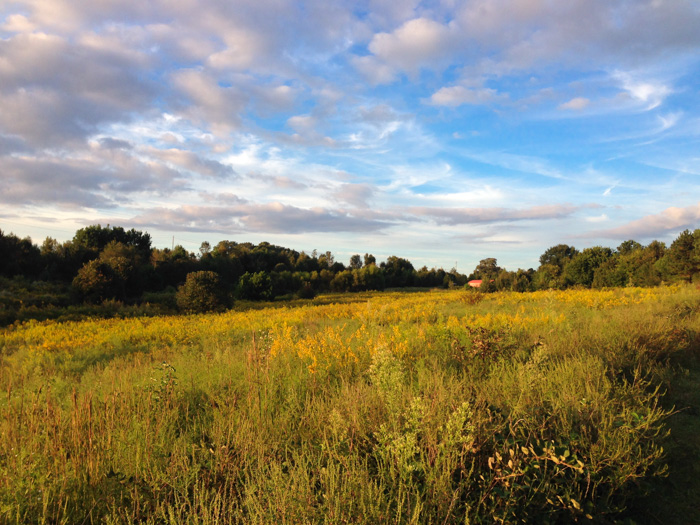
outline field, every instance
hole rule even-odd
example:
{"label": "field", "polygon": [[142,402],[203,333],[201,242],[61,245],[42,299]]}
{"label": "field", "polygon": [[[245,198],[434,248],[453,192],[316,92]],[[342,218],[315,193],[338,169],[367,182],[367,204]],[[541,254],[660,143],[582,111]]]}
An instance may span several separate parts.
{"label": "field", "polygon": [[483,294],[461,290],[406,293],[342,294],[298,303],[243,305],[222,314],[55,322],[28,322],[0,330],[0,523],[516,523],[608,522],[691,523],[700,513],[700,423],[700,292],[692,286],[649,289],[581,290]]}

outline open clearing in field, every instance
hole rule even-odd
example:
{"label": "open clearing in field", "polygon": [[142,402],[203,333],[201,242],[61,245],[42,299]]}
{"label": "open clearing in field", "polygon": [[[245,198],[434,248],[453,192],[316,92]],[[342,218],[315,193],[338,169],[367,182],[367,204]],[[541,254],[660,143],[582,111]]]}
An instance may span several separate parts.
{"label": "open clearing in field", "polygon": [[[700,367],[697,362],[700,294],[691,286],[648,289],[484,294],[456,291],[322,296],[313,301],[192,316],[28,323],[0,331],[0,519],[5,522],[88,523],[303,523],[440,523],[635,519],[642,523],[686,523],[698,510],[697,458]],[[657,515],[662,506],[644,503],[650,491],[673,510]]]}

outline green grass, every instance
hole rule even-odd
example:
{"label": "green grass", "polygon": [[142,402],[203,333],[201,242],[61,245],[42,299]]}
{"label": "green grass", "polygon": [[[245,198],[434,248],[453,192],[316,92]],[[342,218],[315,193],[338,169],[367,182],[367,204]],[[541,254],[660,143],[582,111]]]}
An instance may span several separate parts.
{"label": "green grass", "polygon": [[[0,523],[565,523],[693,523],[700,503],[699,451],[700,447],[700,294],[689,286],[644,303],[598,307],[556,299],[555,295],[482,296],[465,293],[338,295],[261,310],[259,317],[230,314],[163,319],[164,325],[186,333],[202,326],[228,326],[182,343],[141,342],[139,333],[114,336],[112,356],[104,349],[88,348],[64,355],[61,366],[43,366],[28,326],[8,328],[0,337]],[[342,354],[314,370],[298,348],[330,340],[337,334],[357,359]],[[16,331],[27,330],[26,343],[9,343]],[[532,322],[522,317],[535,314],[563,321]],[[288,332],[269,329],[285,322],[295,330]],[[497,316],[518,320],[504,325]]]}

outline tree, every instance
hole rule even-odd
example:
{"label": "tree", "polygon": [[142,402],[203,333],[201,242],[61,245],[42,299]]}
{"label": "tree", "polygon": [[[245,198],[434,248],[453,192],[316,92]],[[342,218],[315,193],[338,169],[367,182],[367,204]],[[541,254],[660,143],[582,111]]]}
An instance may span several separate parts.
{"label": "tree", "polygon": [[352,271],[354,281],[353,288],[358,291],[373,290],[383,290],[385,287],[385,277],[383,271],[374,264],[371,264],[360,269]]}
{"label": "tree", "polygon": [[98,224],[79,229],[74,236],[73,241],[76,245],[82,246],[92,251],[98,255],[106,245],[113,241],[121,243],[135,248],[145,256],[150,255],[151,249],[151,239],[150,235],[133,229],[126,231],[121,227],[103,227]]}
{"label": "tree", "polygon": [[549,248],[539,257],[540,265],[544,265],[551,264],[557,266],[562,271],[572,258],[579,253],[574,247],[564,244],[559,244]]}
{"label": "tree", "polygon": [[624,263],[624,258],[613,256],[595,269],[593,280],[591,284],[593,288],[602,288],[625,287],[629,280],[627,269]]}
{"label": "tree", "polygon": [[272,282],[268,273],[262,271],[254,273],[247,272],[241,276],[239,280],[237,293],[240,298],[251,300],[268,300],[272,298]]}
{"label": "tree", "polygon": [[187,274],[185,283],[179,287],[176,296],[177,305],[180,310],[190,312],[202,312],[223,310],[229,303],[228,297],[220,281],[218,274],[211,271],[198,271]]}
{"label": "tree", "polygon": [[485,258],[487,259],[482,259],[476,267],[472,275],[474,279],[488,280],[496,278],[501,270],[501,269],[497,264],[497,258]]}
{"label": "tree", "polygon": [[607,247],[595,246],[584,250],[573,257],[571,261],[565,266],[563,274],[566,285],[580,285],[588,287],[592,285],[596,269],[611,258],[613,254],[611,249]]}
{"label": "tree", "polygon": [[700,273],[700,229],[696,229],[693,233],[686,229],[676,238],[664,255],[658,262],[656,266],[661,273],[662,277],[667,280],[676,280],[680,279],[690,282],[696,274]]}
{"label": "tree", "polygon": [[627,255],[635,251],[642,249],[643,247],[639,242],[632,240],[628,240],[621,243],[617,248],[617,252],[621,255]]}
{"label": "tree", "polygon": [[93,303],[97,303],[109,299],[124,299],[125,295],[125,285],[124,280],[115,269],[110,262],[98,259],[95,259],[86,263],[78,272],[72,283],[73,289],[82,300]]}
{"label": "tree", "polygon": [[352,270],[356,270],[361,268],[363,264],[362,263],[362,259],[360,255],[359,254],[355,254],[351,256],[349,264],[349,268]]}
{"label": "tree", "polygon": [[326,251],[326,252],[318,257],[318,263],[320,268],[328,270],[332,268],[335,263],[334,257],[330,251]]}
{"label": "tree", "polygon": [[376,264],[376,260],[375,256],[371,254],[365,253],[364,256],[364,267]]}
{"label": "tree", "polygon": [[40,249],[32,243],[29,237],[22,239],[11,233],[7,236],[0,230],[0,265],[0,275],[5,276],[23,275],[29,277],[35,277],[39,275],[42,266],[41,253]]}
{"label": "tree", "polygon": [[354,278],[352,270],[346,270],[340,272],[335,275],[330,284],[331,290],[338,292],[345,292],[353,290]]}
{"label": "tree", "polygon": [[564,285],[562,277],[562,269],[557,265],[548,263],[540,265],[533,278],[533,285],[536,290],[557,289],[563,288]]}
{"label": "tree", "polygon": [[390,256],[385,262],[380,265],[384,272],[387,287],[402,287],[411,286],[413,283],[413,278],[415,271],[413,265],[406,259],[395,256]]}

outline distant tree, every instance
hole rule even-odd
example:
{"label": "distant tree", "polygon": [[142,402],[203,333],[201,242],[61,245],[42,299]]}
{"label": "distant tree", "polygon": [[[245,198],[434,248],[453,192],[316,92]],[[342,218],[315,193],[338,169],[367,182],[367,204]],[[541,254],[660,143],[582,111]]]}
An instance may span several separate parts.
{"label": "distant tree", "polygon": [[354,278],[352,270],[346,270],[340,272],[335,275],[330,284],[331,290],[338,292],[345,292],[354,290]]}
{"label": "distant tree", "polygon": [[79,229],[74,236],[73,243],[93,251],[96,255],[100,253],[105,246],[111,242],[118,242],[128,246],[132,246],[147,257],[151,251],[151,238],[149,234],[132,229],[127,231],[120,227],[103,227],[98,224]]}
{"label": "distant tree", "polygon": [[330,251],[326,251],[326,252],[318,257],[318,264],[321,269],[331,269],[336,260]]}
{"label": "distant tree", "polygon": [[33,244],[29,237],[22,239],[11,233],[7,236],[0,229],[0,275],[9,277],[17,275],[22,275],[28,277],[36,277],[40,274],[42,267],[41,251],[37,246]]}
{"label": "distant tree", "polygon": [[352,270],[356,270],[361,268],[363,264],[361,256],[359,254],[355,254],[350,257],[349,268]]}
{"label": "distant tree", "polygon": [[312,257],[302,251],[297,258],[294,265],[295,270],[303,272],[308,272],[317,271],[319,268],[318,261],[316,257]]}
{"label": "distant tree", "polygon": [[575,247],[564,244],[559,244],[549,248],[541,255],[539,260],[541,265],[551,264],[557,266],[561,271],[570,262],[573,257],[579,253]]}
{"label": "distant tree", "polygon": [[562,270],[558,265],[546,263],[548,264],[541,264],[536,272],[532,281],[533,287],[537,290],[556,289],[560,289],[564,287],[564,282],[562,276]]}
{"label": "distant tree", "polygon": [[659,285],[662,280],[661,273],[657,267],[657,263],[663,256],[666,251],[664,243],[657,241],[652,241],[649,245],[640,250],[636,250],[620,258],[621,264],[625,265],[628,275],[628,284],[632,286],[642,286],[646,287]]}
{"label": "distant tree", "polygon": [[[499,291],[510,291],[515,277],[515,272],[511,272],[504,269],[501,269],[494,281],[495,288]],[[483,286],[483,280],[482,283]]]}
{"label": "distant tree", "polygon": [[663,278],[670,281],[677,280],[682,280],[690,282],[696,274],[700,273],[700,229],[696,229],[693,233],[686,229],[677,237],[656,265],[656,268],[660,271]]}
{"label": "distant tree", "polygon": [[628,255],[633,252],[642,249],[643,247],[639,242],[632,240],[628,240],[621,243],[617,248],[617,253],[621,255]]}
{"label": "distant tree", "polygon": [[229,302],[228,297],[220,281],[218,274],[211,271],[196,271],[188,274],[185,283],[179,287],[176,296],[177,305],[180,310],[190,312],[196,312],[219,311],[225,309]]}
{"label": "distant tree", "polygon": [[371,254],[365,253],[364,256],[364,266],[369,266],[375,264],[376,264],[376,260],[375,256]]}
{"label": "distant tree", "polygon": [[623,287],[627,286],[629,279],[628,273],[623,256],[613,256],[604,262],[594,270],[594,276],[591,285],[594,288],[600,288]]}
{"label": "distant tree", "polygon": [[212,248],[209,242],[207,241],[203,241],[200,246],[199,253],[200,251],[200,256],[203,257],[206,255],[210,254],[212,250]]}
{"label": "distant tree", "polygon": [[391,287],[404,287],[413,285],[413,278],[415,271],[413,265],[406,259],[395,256],[390,256],[385,263],[381,263],[380,267],[384,270],[386,286]]}
{"label": "distant tree", "polygon": [[501,269],[497,264],[497,258],[487,258],[481,260],[477,266],[472,274],[473,279],[479,279],[484,280],[491,279],[495,279],[498,275]]}
{"label": "distant tree", "polygon": [[531,284],[530,275],[526,270],[518,269],[513,278],[511,286],[511,290],[517,292],[525,292],[529,290]]}
{"label": "distant tree", "polygon": [[565,266],[563,274],[566,285],[580,285],[588,287],[592,285],[596,269],[611,258],[613,254],[612,250],[608,247],[596,246],[584,250],[573,257],[571,261]]}
{"label": "distant tree", "polygon": [[189,252],[184,248],[178,244],[174,249],[167,248],[159,249],[155,249],[151,255],[151,265],[153,266],[154,282],[161,288],[168,286],[176,287],[184,283],[188,273],[195,272],[200,268],[194,253]]}
{"label": "distant tree", "polygon": [[108,299],[116,299],[121,300],[125,298],[125,283],[123,278],[115,268],[112,261],[107,261],[95,259],[86,263],[78,272],[72,283],[73,288],[79,298],[87,302],[94,303],[98,303]]}
{"label": "distant tree", "polygon": [[263,271],[254,273],[247,272],[240,277],[237,292],[238,296],[242,299],[253,300],[267,300],[272,299],[272,281],[269,274]]}
{"label": "distant tree", "polygon": [[386,284],[385,279],[384,272],[374,264],[370,264],[361,268],[361,269],[352,271],[354,280],[353,287],[356,291],[377,290],[384,290]]}

